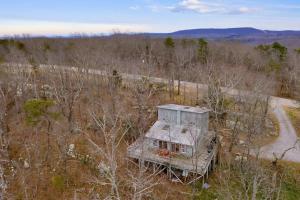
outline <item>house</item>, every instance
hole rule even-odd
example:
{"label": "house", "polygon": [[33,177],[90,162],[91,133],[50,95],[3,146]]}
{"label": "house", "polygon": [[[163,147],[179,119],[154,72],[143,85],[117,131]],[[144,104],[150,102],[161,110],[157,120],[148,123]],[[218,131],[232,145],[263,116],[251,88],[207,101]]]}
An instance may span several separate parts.
{"label": "house", "polygon": [[[168,168],[169,171],[179,179],[180,175],[187,177],[189,173],[198,174],[201,178],[212,168],[216,161],[217,151],[217,142],[215,133],[208,130],[209,118],[209,109],[205,108],[185,106],[183,105],[167,104],[169,105],[162,105],[157,107],[158,111],[158,119],[144,136],[139,138],[138,140],[128,147],[128,157],[139,160],[139,162],[146,162],[156,166],[162,166]],[[180,174],[174,172],[180,171]]]}
{"label": "house", "polygon": [[202,140],[208,133],[208,126],[209,110],[205,108],[201,108],[185,106],[179,105],[170,104],[166,105],[158,106],[158,119],[155,123],[146,134],[145,138],[147,141],[148,147],[154,149],[164,149],[170,152],[184,155],[190,158],[195,153]]}

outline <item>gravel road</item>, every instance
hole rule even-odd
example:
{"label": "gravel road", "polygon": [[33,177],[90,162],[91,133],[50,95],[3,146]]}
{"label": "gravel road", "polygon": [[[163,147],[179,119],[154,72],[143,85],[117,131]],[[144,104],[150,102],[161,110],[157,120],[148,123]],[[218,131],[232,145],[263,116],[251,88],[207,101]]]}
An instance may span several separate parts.
{"label": "gravel road", "polygon": [[271,100],[271,107],[274,113],[278,120],[279,124],[280,130],[278,138],[274,141],[274,143],[264,146],[260,149],[260,157],[269,159],[273,159],[274,157],[273,153],[275,153],[277,157],[281,156],[283,152],[289,148],[293,147],[295,145],[295,147],[294,149],[288,151],[283,158],[283,160],[295,162],[300,162],[300,140],[296,145],[295,144],[295,141],[296,142],[298,138],[295,130],[289,118],[283,108],[285,106],[293,107],[297,107],[298,106],[295,101],[275,97]]}

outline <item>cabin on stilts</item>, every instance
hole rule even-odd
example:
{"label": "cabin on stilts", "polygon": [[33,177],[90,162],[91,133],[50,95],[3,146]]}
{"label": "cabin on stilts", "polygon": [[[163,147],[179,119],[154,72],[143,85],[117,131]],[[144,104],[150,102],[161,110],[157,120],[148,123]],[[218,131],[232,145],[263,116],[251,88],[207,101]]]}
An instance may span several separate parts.
{"label": "cabin on stilts", "polygon": [[129,146],[127,151],[128,157],[136,160],[142,165],[151,166],[155,170],[159,170],[166,171],[170,178],[174,181],[185,183],[191,183],[201,178],[205,178],[214,167],[217,161],[218,146],[216,136],[214,132],[208,130],[209,120],[209,109],[205,108],[185,106],[181,105],[170,104],[158,106],[158,119],[145,135],[145,136],[138,138],[134,143]]}

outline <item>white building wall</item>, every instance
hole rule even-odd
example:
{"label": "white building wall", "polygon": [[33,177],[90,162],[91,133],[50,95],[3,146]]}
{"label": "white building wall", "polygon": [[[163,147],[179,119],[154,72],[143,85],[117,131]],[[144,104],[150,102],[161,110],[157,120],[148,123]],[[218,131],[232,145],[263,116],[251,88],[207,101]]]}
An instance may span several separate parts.
{"label": "white building wall", "polygon": [[199,114],[195,113],[181,111],[181,120],[180,120],[182,125],[188,125],[197,126],[197,118]]}
{"label": "white building wall", "polygon": [[206,113],[194,113],[181,111],[181,124],[186,125],[194,125],[199,128],[202,128],[203,126],[203,130],[208,130],[208,112]]}
{"label": "white building wall", "polygon": [[150,138],[147,138],[145,143],[144,144],[144,145],[148,145],[146,146],[152,149],[153,148],[158,148],[158,145],[157,147],[155,146],[154,145],[154,139]]}
{"label": "white building wall", "polygon": [[[161,108],[159,108],[158,111],[158,121],[160,121],[171,124],[177,124],[191,126],[195,126],[199,128],[200,128],[198,140],[195,144],[196,146],[198,145],[202,145],[202,140],[208,132],[209,114],[208,112],[202,113],[196,113],[179,110],[173,110]],[[191,156],[193,155],[193,153],[196,149],[191,146],[186,146],[186,153],[183,153],[184,155]],[[152,139],[148,138],[148,142],[147,142],[150,148],[160,148],[158,147],[153,146],[154,139]],[[168,141],[168,150],[172,151],[171,150],[171,145]]]}
{"label": "white building wall", "polygon": [[177,123],[177,112],[176,110],[160,109],[162,108],[158,109],[158,120],[161,121],[168,123],[175,124]]}
{"label": "white building wall", "polygon": [[191,146],[186,146],[186,147],[187,152],[184,154],[191,157],[193,154],[193,147]]}
{"label": "white building wall", "polygon": [[202,134],[206,135],[208,133],[209,117],[209,113],[204,113],[200,115],[198,115],[197,121],[199,125],[198,127],[201,129]]}

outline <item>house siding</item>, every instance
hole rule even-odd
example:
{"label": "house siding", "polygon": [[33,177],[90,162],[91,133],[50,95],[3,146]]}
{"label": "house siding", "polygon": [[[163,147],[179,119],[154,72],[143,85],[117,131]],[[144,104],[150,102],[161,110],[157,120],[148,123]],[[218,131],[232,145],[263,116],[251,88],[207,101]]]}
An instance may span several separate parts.
{"label": "house siding", "polygon": [[[148,147],[150,149],[159,149],[159,147],[158,146],[154,146],[154,142],[156,139],[151,138],[147,138],[145,141],[144,145]],[[185,155],[190,157],[192,156],[194,151],[193,152],[193,147],[191,146],[185,145],[186,152],[185,153],[181,152],[181,148],[180,150],[180,154]],[[167,142],[167,148],[171,153],[172,149],[172,144],[171,142]]]}
{"label": "house siding", "polygon": [[[202,145],[202,141],[204,137],[208,134],[208,129],[209,113],[207,112],[193,112],[192,108],[187,107],[183,109],[181,109],[159,108],[158,111],[158,121],[160,121],[171,125],[169,126],[176,125],[181,125],[183,129],[183,127],[187,127],[194,126],[198,128],[198,135],[197,140],[193,146],[190,146],[186,145],[186,153],[180,153],[188,156],[192,156],[194,152],[194,149],[198,149],[197,147],[198,145]],[[152,138],[148,138],[146,143],[150,149],[157,148],[157,149],[160,147],[154,146],[154,139]],[[168,145],[167,146],[168,150],[171,151],[171,143],[167,141],[166,141]]]}
{"label": "house siding", "polygon": [[181,117],[180,124],[185,125],[195,125],[196,127],[201,128],[205,133],[208,129],[208,113],[194,113],[181,111]]}
{"label": "house siding", "polygon": [[162,109],[158,109],[158,120],[161,121],[172,124],[176,124],[177,122],[177,111],[175,110]]}

